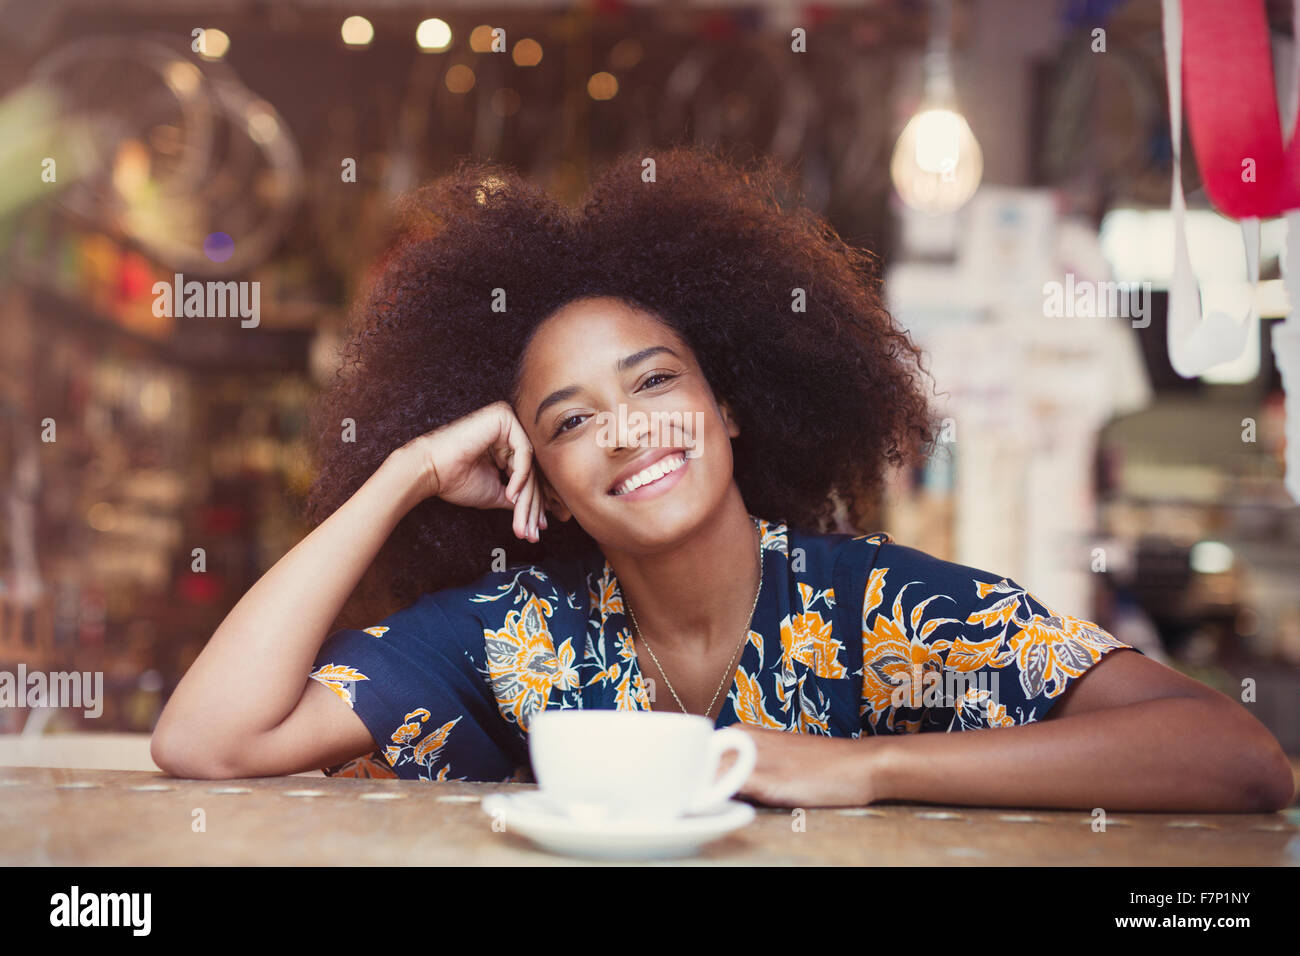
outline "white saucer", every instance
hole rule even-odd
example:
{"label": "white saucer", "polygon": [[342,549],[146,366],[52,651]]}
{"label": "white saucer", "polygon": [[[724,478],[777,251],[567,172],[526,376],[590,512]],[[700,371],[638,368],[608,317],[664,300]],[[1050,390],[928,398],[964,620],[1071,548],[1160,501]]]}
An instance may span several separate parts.
{"label": "white saucer", "polygon": [[748,824],[755,816],[755,807],[741,801],[729,800],[706,811],[662,821],[586,822],[556,811],[539,790],[511,794],[491,794],[483,798],[481,806],[486,813],[501,816],[507,830],[520,833],[545,849],[569,855],[602,858],[669,858],[692,854],[704,845]]}

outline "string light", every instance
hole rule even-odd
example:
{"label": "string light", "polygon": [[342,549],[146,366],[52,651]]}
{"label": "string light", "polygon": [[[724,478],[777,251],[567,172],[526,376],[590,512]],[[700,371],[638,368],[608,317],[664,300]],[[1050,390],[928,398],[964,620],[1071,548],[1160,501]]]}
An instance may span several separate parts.
{"label": "string light", "polygon": [[600,71],[590,77],[587,84],[588,95],[595,100],[610,100],[618,93],[618,81],[612,74],[606,71]]}
{"label": "string light", "polygon": [[906,124],[893,153],[890,170],[893,183],[903,201],[913,208],[930,213],[949,213],[964,205],[978,189],[983,170],[982,151],[965,118],[955,108],[955,93],[951,70],[950,32],[951,0],[931,0],[931,34],[925,57],[925,86],[922,107]]}
{"label": "string light", "polygon": [[422,21],[418,26],[416,32],[417,45],[424,51],[443,51],[451,44],[452,36],[451,28],[446,22],[438,18],[433,18]]}
{"label": "string light", "polygon": [[374,28],[369,20],[361,16],[350,16],[343,21],[341,28],[341,35],[344,43],[351,47],[361,47],[368,46],[374,39]]}
{"label": "string light", "polygon": [[536,66],[541,60],[543,54],[541,44],[531,38],[524,38],[515,44],[512,53],[513,62],[518,66],[525,67]]}
{"label": "string light", "polygon": [[199,53],[202,59],[213,61],[222,59],[228,51],[230,46],[230,38],[225,32],[215,28],[206,28],[202,31]]}

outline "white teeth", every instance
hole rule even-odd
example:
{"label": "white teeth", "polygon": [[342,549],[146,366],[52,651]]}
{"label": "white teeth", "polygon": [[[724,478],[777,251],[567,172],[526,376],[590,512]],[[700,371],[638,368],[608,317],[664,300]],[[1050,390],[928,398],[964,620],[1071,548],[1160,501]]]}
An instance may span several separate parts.
{"label": "white teeth", "polygon": [[684,465],[687,459],[681,454],[675,454],[659,461],[633,476],[624,482],[614,491],[615,495],[627,494],[678,469]]}

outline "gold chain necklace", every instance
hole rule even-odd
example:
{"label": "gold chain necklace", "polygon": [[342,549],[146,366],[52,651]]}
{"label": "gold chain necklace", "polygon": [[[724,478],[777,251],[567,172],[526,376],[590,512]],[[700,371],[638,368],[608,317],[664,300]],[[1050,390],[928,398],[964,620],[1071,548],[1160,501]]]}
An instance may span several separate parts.
{"label": "gold chain necklace", "polygon": [[[761,593],[763,578],[763,563],[761,529],[755,519],[755,526],[760,532],[759,551],[760,579],[747,625],[739,645],[722,677],[719,685],[704,714],[707,718],[729,675],[733,674],[737,656],[744,645],[749,633],[759,597]],[[652,658],[683,713],[689,713],[672,686],[668,676],[642,633],[630,604],[625,597],[624,601],[632,621],[638,640],[644,643]]]}

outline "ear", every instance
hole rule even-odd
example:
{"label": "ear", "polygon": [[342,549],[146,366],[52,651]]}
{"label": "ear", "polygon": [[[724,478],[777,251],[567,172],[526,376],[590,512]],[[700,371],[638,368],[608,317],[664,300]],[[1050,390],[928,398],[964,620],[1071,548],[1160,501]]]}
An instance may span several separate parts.
{"label": "ear", "polygon": [[725,400],[719,402],[719,408],[722,414],[722,418],[728,434],[732,438],[738,437],[740,433],[740,429],[738,424],[729,404]]}
{"label": "ear", "polygon": [[543,475],[539,480],[545,508],[552,516],[563,522],[571,518],[572,514],[559,496],[550,485]]}

